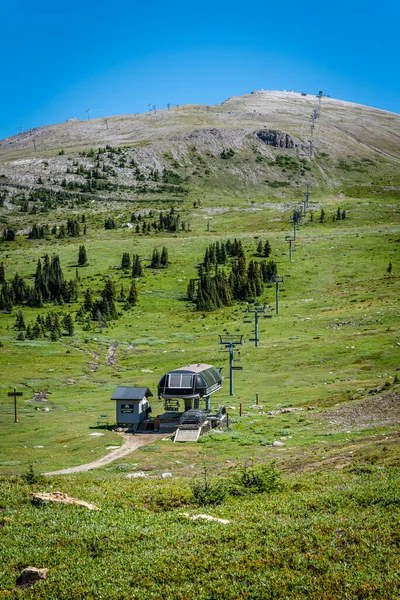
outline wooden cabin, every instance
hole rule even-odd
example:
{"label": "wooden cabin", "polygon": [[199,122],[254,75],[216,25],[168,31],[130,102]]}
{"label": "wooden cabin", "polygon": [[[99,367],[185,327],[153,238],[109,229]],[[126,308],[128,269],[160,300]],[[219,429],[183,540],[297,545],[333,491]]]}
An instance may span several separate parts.
{"label": "wooden cabin", "polygon": [[118,386],[113,394],[111,399],[116,401],[116,425],[122,425],[137,426],[145,419],[147,419],[151,409],[148,398],[153,396],[152,392],[146,387],[138,387]]}

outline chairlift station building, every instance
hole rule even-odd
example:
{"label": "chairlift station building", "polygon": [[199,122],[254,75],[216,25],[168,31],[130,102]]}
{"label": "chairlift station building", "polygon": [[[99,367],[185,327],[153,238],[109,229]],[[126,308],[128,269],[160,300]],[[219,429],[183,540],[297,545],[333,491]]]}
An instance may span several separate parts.
{"label": "chairlift station building", "polygon": [[158,395],[165,400],[166,408],[169,400],[173,399],[178,400],[183,400],[184,404],[184,412],[193,409],[200,409],[200,400],[205,400],[205,410],[210,410],[210,395],[220,389],[222,384],[223,378],[220,372],[211,365],[198,363],[188,365],[172,371],[167,372],[161,379],[158,385]]}

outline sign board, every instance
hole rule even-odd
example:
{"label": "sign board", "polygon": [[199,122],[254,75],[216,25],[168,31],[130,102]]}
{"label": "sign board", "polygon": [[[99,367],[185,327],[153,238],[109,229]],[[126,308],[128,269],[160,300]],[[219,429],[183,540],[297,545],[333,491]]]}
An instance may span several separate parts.
{"label": "sign board", "polygon": [[121,404],[120,409],[121,414],[132,413],[134,412],[134,404]]}
{"label": "sign board", "polygon": [[24,394],[21,392],[8,392],[8,396],[21,396]]}

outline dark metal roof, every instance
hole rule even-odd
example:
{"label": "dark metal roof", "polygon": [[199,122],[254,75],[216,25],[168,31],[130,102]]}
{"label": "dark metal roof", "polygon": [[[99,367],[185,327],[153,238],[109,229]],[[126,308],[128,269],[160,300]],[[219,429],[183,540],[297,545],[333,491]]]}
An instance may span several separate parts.
{"label": "dark metal roof", "polygon": [[121,386],[117,387],[112,396],[111,400],[141,400],[145,397],[153,396],[152,392],[146,387],[133,387]]}

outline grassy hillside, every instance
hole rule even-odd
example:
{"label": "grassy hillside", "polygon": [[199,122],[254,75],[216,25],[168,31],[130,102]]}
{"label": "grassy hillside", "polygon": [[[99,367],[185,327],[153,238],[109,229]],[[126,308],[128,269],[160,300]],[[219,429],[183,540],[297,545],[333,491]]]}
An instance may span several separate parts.
{"label": "grassy hillside", "polygon": [[[48,580],[24,592],[27,597],[88,598],[396,598],[396,512],[398,508],[399,416],[399,286],[398,115],[324,98],[313,135],[316,150],[311,158],[307,153],[309,118],[317,99],[296,94],[259,92],[212,107],[177,107],[167,111],[88,122],[67,122],[0,141],[0,306],[0,527],[9,567],[0,572],[0,598],[18,597],[13,585],[20,570],[29,564],[50,569]],[[167,371],[196,361],[223,367],[224,385],[212,398],[212,407],[227,405],[231,421],[229,429],[202,437],[198,444],[174,444],[169,438],[152,442],[119,461],[87,475],[41,479],[38,474],[93,461],[123,443],[120,435],[96,424],[101,413],[116,419],[111,395],[117,385],[148,386],[153,392],[153,417],[164,410],[156,396],[158,379]],[[253,327],[245,313],[255,299],[243,299],[212,310],[197,310],[186,291],[210,245],[229,241],[240,240],[247,264],[274,260],[280,277],[279,314],[275,314],[275,285],[265,281],[256,301],[268,305],[272,318],[260,320],[260,346],[255,348]],[[58,257],[70,298],[37,306],[26,290],[33,287],[46,257]],[[277,465],[282,486],[241,496],[232,494],[231,484],[247,460],[247,465]],[[29,491],[54,489],[99,505],[101,512],[91,513],[77,507],[31,505]],[[95,303],[111,288],[115,288],[116,313],[102,318],[83,310],[88,287]],[[219,341],[219,334],[243,334],[245,343],[235,354],[234,397],[229,396],[229,357]],[[228,493],[218,506],[196,497],[193,481],[204,482],[204,473]],[[286,236],[293,235],[292,213],[303,201],[306,181],[311,183],[308,211],[296,233],[291,263]],[[293,148],[270,147],[255,132],[282,131],[294,141]],[[121,268],[122,254],[139,255],[144,274],[138,277]],[[191,521],[180,513],[206,513],[232,520],[231,524]],[[168,267],[151,267],[153,253],[168,249]],[[13,399],[6,395],[15,387],[24,394],[18,398],[18,423],[14,423]],[[132,282],[137,287],[137,305],[126,305]],[[229,256],[219,268],[229,274],[238,260]],[[269,240],[271,256],[261,257],[258,246]],[[80,247],[85,246],[87,264],[79,266]],[[179,226],[157,227],[167,216]],[[73,332],[62,324],[71,315]],[[143,481],[125,476],[144,472]]]}

